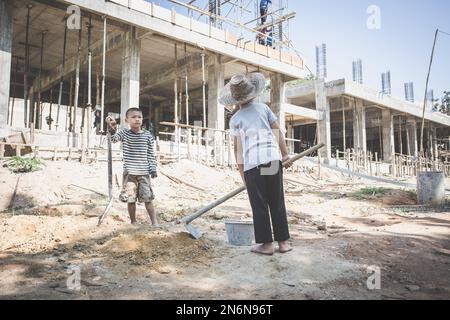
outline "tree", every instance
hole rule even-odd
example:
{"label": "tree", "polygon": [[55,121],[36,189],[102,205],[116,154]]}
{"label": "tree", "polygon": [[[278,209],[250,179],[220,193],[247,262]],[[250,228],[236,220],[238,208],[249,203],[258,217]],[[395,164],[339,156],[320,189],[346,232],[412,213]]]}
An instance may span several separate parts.
{"label": "tree", "polygon": [[444,96],[440,99],[433,99],[432,104],[432,111],[435,112],[439,112],[450,115],[450,91],[444,91]]}
{"label": "tree", "polygon": [[439,104],[438,105],[438,111],[448,115],[450,115],[450,91],[444,91],[444,95],[441,99],[441,103]]}
{"label": "tree", "polygon": [[317,78],[314,74],[310,73],[303,79],[299,79],[288,82],[287,85],[290,86],[290,87],[299,85],[316,80],[317,80]]}

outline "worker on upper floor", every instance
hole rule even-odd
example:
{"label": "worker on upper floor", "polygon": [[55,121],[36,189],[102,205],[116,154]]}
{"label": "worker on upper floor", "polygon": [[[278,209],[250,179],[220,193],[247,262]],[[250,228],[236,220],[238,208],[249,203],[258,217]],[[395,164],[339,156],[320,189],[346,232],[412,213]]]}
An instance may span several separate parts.
{"label": "worker on upper floor", "polygon": [[260,3],[260,8],[261,24],[263,24],[265,23],[267,19],[267,15],[269,7],[272,3],[272,1],[270,0],[261,0]]}

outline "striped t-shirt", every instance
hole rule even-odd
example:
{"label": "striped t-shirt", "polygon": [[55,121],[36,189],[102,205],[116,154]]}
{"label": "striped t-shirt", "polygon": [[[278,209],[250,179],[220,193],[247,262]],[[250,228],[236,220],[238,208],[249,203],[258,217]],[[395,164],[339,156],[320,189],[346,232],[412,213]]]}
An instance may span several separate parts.
{"label": "striped t-shirt", "polygon": [[143,130],[139,133],[135,133],[130,129],[122,129],[111,136],[111,141],[114,143],[121,141],[123,145],[124,171],[127,171],[131,175],[147,175],[152,173],[156,173],[156,162],[154,146],[154,140],[152,135],[149,131]]}

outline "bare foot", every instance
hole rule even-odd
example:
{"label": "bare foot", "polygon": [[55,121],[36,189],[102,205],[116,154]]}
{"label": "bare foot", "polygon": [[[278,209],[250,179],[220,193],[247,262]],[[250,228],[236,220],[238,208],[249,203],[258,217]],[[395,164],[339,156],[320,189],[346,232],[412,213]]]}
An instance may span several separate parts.
{"label": "bare foot", "polygon": [[293,248],[289,245],[287,241],[282,241],[278,242],[279,244],[279,252],[282,253],[286,253],[293,250]]}
{"label": "bare foot", "polygon": [[264,244],[260,244],[252,247],[251,252],[266,255],[273,255],[274,251],[274,248],[273,243],[266,243]]}

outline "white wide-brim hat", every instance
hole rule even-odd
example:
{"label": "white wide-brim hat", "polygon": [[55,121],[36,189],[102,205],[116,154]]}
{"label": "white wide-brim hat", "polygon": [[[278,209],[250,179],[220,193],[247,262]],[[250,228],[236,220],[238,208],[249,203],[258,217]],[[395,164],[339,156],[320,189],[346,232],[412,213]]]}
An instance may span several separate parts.
{"label": "white wide-brim hat", "polygon": [[237,105],[248,101],[260,95],[264,89],[266,81],[265,76],[261,73],[251,73],[244,75],[237,75],[232,77],[228,84],[222,89],[220,93],[219,102],[224,105],[227,106]]}

